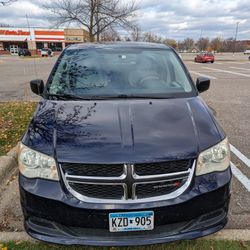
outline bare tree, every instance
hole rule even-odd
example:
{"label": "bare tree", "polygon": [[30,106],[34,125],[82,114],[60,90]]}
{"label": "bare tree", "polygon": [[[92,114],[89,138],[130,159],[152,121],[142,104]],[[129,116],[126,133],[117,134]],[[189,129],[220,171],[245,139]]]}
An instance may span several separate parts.
{"label": "bare tree", "polygon": [[94,41],[96,36],[96,40],[99,41],[101,35],[105,30],[112,29],[114,30],[117,26],[128,30],[133,28],[133,23],[131,19],[134,15],[137,8],[135,5],[135,0],[129,1],[131,2],[123,3],[119,0],[53,0],[49,5],[43,6],[51,11],[53,15],[52,20],[58,26],[68,23],[75,23],[79,24],[89,31],[90,41]]}
{"label": "bare tree", "polygon": [[0,27],[13,27],[11,25],[4,23],[0,23]]}
{"label": "bare tree", "polygon": [[208,49],[209,43],[209,38],[205,38],[201,37],[197,42],[197,44],[198,48],[202,51],[206,51]]}
{"label": "bare tree", "polygon": [[186,38],[185,40],[184,38],[183,44],[185,48],[185,50],[190,51],[193,49],[194,44],[194,40],[191,38]]}
{"label": "bare tree", "polygon": [[141,32],[139,27],[135,25],[132,32],[131,33],[131,40],[134,41],[140,41],[142,38]]}
{"label": "bare tree", "polygon": [[181,51],[185,50],[185,46],[183,41],[178,41],[177,46],[179,51]]}
{"label": "bare tree", "polygon": [[143,36],[142,40],[145,42],[160,43],[161,43],[163,39],[161,38],[163,37],[158,36],[151,32],[147,32],[143,34]]}
{"label": "bare tree", "polygon": [[178,44],[177,44],[176,40],[172,39],[166,39],[162,42],[165,44],[172,47],[172,48],[177,49]]}
{"label": "bare tree", "polygon": [[210,46],[213,51],[215,51],[219,52],[221,50],[222,44],[223,42],[221,38],[217,37],[213,39],[212,39],[210,43]]}
{"label": "bare tree", "polygon": [[102,41],[119,41],[120,39],[120,38],[117,32],[113,29],[109,29],[107,30],[106,30],[100,34],[100,38],[98,38]]}
{"label": "bare tree", "polygon": [[18,0],[0,0],[0,6],[5,6],[17,1]]}

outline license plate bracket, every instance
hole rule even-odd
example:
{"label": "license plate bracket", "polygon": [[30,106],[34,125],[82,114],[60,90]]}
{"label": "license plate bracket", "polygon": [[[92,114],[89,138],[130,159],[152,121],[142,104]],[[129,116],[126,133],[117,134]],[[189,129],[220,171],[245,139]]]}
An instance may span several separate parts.
{"label": "license plate bracket", "polygon": [[109,216],[109,231],[112,232],[119,232],[138,231],[153,230],[154,228],[154,212],[152,211],[141,211],[137,212],[126,212],[110,213]]}

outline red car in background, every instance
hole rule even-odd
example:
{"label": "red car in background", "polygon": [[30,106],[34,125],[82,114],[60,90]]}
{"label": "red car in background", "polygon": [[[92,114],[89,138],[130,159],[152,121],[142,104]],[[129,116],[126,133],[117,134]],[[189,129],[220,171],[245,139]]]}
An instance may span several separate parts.
{"label": "red car in background", "polygon": [[209,62],[214,63],[214,59],[215,59],[213,54],[211,53],[201,53],[197,55],[194,60],[196,62],[205,63]]}

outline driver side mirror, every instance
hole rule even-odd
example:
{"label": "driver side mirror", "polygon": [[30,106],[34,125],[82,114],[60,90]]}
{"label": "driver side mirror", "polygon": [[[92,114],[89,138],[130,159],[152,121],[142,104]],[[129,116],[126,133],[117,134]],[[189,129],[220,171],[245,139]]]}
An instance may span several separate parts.
{"label": "driver side mirror", "polygon": [[30,81],[30,87],[33,93],[38,94],[36,95],[41,95],[43,93],[44,89],[44,84],[43,80],[39,79],[34,80]]}
{"label": "driver side mirror", "polygon": [[209,89],[210,85],[210,79],[205,77],[198,77],[196,82],[196,86],[199,92],[200,93],[205,91]]}

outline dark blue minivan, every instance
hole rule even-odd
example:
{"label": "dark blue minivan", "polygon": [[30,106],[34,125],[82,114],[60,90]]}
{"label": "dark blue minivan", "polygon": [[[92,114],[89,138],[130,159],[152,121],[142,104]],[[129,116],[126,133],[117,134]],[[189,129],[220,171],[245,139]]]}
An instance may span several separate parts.
{"label": "dark blue minivan", "polygon": [[61,244],[106,245],[138,245],[160,243],[183,239],[192,239],[213,233],[223,228],[226,224],[230,195],[230,182],[231,178],[229,145],[226,135],[215,119],[212,112],[198,94],[209,88],[210,80],[200,76],[194,84],[189,73],[177,53],[171,48],[161,44],[141,43],[98,43],[73,45],[66,48],[58,59],[45,86],[42,80],[34,80],[30,82],[32,91],[42,97],[20,145],[19,154],[19,180],[21,201],[24,217],[24,223],[27,233],[36,239]]}

